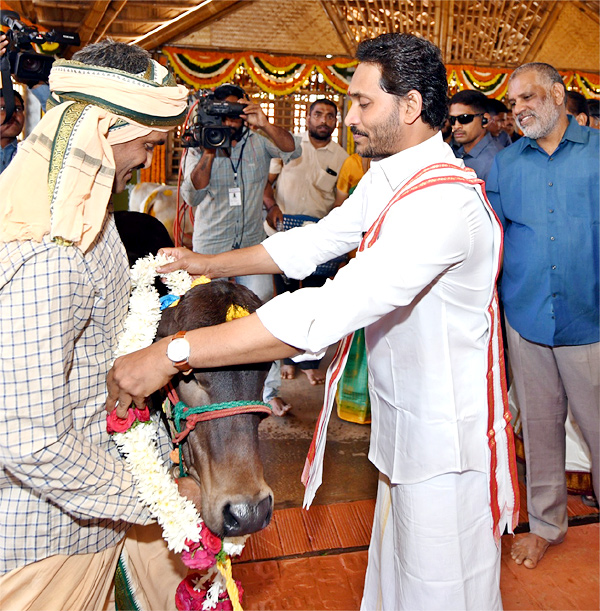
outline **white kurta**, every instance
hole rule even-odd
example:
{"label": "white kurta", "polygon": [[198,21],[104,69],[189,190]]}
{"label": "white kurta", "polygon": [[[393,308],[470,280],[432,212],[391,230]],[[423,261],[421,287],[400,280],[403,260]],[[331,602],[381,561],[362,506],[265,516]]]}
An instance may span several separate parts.
{"label": "white kurta", "polygon": [[[499,532],[512,527],[516,503],[512,489],[502,405],[489,406],[490,337],[492,333],[490,312],[501,247],[501,226],[485,204],[480,189],[462,184],[443,184],[417,191],[395,204],[388,213],[377,241],[357,256],[321,289],[309,288],[279,296],[257,311],[262,322],[278,339],[306,351],[320,353],[351,331],[365,326],[372,411],[370,459],[393,485],[414,485],[445,474],[479,472],[497,480],[499,491]],[[373,164],[351,197],[318,224],[275,235],[262,243],[285,274],[296,279],[310,274],[316,265],[355,247],[400,186],[421,169],[435,163],[462,165],[438,134],[419,145]],[[494,431],[501,451],[493,456],[497,463],[492,474],[487,432]],[[490,524],[483,536],[493,542],[491,505],[477,508]],[[499,355],[496,351],[493,360],[497,372]],[[447,175],[449,170],[438,170],[440,176]]]}
{"label": "white kurta", "polygon": [[[324,287],[280,295],[257,311],[263,323],[277,338],[301,349],[319,353],[351,331],[365,326],[373,417],[370,459],[394,483],[414,483],[444,473],[468,470],[489,471],[487,447],[487,351],[489,335],[488,305],[491,299],[498,262],[501,233],[498,223],[490,217],[476,191],[461,185],[439,185],[415,193],[398,203],[389,213],[377,242],[341,269]],[[357,246],[361,238],[401,184],[421,168],[440,161],[461,165],[439,134],[424,143],[373,164],[351,197],[318,224],[272,236],[262,243],[286,275],[299,279],[311,273],[316,265]]]}

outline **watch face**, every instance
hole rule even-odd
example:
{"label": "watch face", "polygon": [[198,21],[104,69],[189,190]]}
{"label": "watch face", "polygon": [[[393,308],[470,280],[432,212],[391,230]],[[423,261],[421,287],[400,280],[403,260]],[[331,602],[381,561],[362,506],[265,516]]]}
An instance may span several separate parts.
{"label": "watch face", "polygon": [[190,347],[189,343],[186,339],[182,338],[177,338],[170,342],[167,348],[167,355],[170,360],[174,362],[186,361],[189,357],[190,353]]}

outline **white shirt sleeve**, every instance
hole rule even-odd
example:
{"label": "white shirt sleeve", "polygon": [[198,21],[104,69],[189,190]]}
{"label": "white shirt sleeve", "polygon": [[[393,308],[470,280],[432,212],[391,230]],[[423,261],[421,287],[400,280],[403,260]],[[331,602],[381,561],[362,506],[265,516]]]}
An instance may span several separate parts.
{"label": "white shirt sleeve", "polygon": [[[462,186],[431,187],[395,204],[388,214],[377,242],[354,258],[321,288],[308,288],[278,296],[260,308],[258,314],[265,327],[279,339],[302,350],[318,353],[350,332],[370,324],[398,307],[407,306],[449,267],[460,264],[468,254],[471,241],[469,224],[462,208],[465,198],[451,197]],[[317,225],[274,236],[264,243],[270,253],[286,274],[303,272],[305,253],[314,260],[319,252],[332,252],[335,236],[344,247],[351,243],[350,235],[356,240],[358,220],[351,214],[344,214],[341,207]],[[332,240],[324,245],[319,245],[319,239]]]}

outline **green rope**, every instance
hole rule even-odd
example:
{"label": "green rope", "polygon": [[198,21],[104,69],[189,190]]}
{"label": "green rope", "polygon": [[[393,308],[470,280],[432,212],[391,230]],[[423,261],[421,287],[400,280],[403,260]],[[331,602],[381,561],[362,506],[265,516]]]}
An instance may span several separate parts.
{"label": "green rope", "polygon": [[242,400],[238,401],[233,401],[194,407],[188,407],[184,402],[180,401],[173,407],[173,417],[176,429],[178,433],[181,432],[181,420],[185,420],[190,415],[203,413],[217,411],[240,406],[265,406],[271,409],[270,404],[259,401],[247,401]]}
{"label": "green rope", "polygon": [[[190,408],[182,401],[178,401],[172,408],[171,416],[175,425],[177,433],[181,433],[181,421],[186,420],[188,416],[195,414],[217,411],[239,406],[250,406],[254,405],[261,406],[265,406],[272,410],[271,405],[260,401],[245,401],[233,401],[194,407]],[[180,477],[188,476],[183,467],[182,445],[179,443],[179,469]],[[163,404],[163,410],[166,408]]]}

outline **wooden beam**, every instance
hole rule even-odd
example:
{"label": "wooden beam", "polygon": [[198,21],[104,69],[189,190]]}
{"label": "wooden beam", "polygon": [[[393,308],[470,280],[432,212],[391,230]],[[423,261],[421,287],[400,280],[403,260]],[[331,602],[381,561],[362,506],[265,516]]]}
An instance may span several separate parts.
{"label": "wooden beam", "polygon": [[579,0],[575,0],[573,3],[576,7],[588,17],[592,19],[596,24],[600,24],[600,19],[598,11],[594,11],[587,3]]}
{"label": "wooden beam", "polygon": [[356,42],[350,30],[347,25],[343,23],[335,6],[335,3],[328,0],[320,0],[320,3],[325,13],[336,33],[342,45],[348,54],[352,57],[356,54]]}
{"label": "wooden beam", "polygon": [[109,9],[105,11],[102,20],[95,30],[93,38],[94,42],[97,42],[104,37],[108,29],[117,18],[126,5],[128,0],[112,0],[110,3]]}
{"label": "wooden beam", "polygon": [[18,13],[21,19],[24,19],[32,23],[37,23],[37,15],[36,8],[32,0],[10,0],[8,3],[11,9]]}
{"label": "wooden beam", "polygon": [[452,59],[452,40],[454,25],[454,0],[445,0],[443,4],[443,12],[446,23],[445,35],[445,39],[440,42],[443,44],[443,55],[445,62],[450,63]]}
{"label": "wooden beam", "polygon": [[87,45],[91,40],[97,27],[101,22],[106,12],[110,5],[106,0],[95,0],[92,4],[83,20],[79,33],[82,47]]}
{"label": "wooden beam", "polygon": [[[152,0],[152,5],[173,9],[182,9],[182,11],[193,7],[199,4],[199,0]],[[147,8],[148,4],[148,0],[128,0],[128,7],[140,7]]]}
{"label": "wooden beam", "polygon": [[207,0],[204,4],[200,3],[198,10],[183,16],[156,32],[150,32],[138,40],[136,40],[136,44],[148,50],[152,50],[166,43],[172,44],[175,40],[207,27],[210,23],[232,14],[256,1],[257,0]]}

